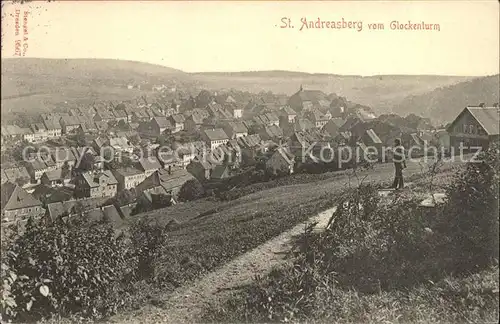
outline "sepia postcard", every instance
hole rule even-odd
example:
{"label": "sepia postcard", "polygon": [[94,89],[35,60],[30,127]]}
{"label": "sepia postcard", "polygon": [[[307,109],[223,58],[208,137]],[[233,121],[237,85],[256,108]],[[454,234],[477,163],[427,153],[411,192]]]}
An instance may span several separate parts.
{"label": "sepia postcard", "polygon": [[499,323],[499,243],[500,3],[496,0],[446,1],[1,1],[1,266],[0,323]]}

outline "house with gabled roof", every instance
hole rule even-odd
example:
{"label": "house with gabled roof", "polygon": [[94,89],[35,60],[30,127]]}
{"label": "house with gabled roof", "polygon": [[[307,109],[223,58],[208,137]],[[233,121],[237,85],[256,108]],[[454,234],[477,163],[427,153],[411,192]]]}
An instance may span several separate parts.
{"label": "house with gabled roof", "polygon": [[170,170],[160,169],[152,174],[141,183],[137,186],[136,191],[141,192],[153,190],[158,187],[162,187],[165,193],[170,195],[174,197],[178,194],[183,184],[190,180],[194,179],[193,175],[184,169]]}
{"label": "house with gabled roof", "polygon": [[288,149],[279,147],[266,162],[266,170],[273,174],[292,174],[294,171],[295,157]]}
{"label": "house with gabled roof", "polygon": [[81,123],[76,116],[62,116],[60,120],[60,124],[62,128],[62,134],[70,134],[75,133],[75,131],[79,128]]}
{"label": "house with gabled roof", "polygon": [[57,117],[56,118],[47,116],[47,118],[43,120],[43,122],[47,132],[47,136],[49,139],[52,138],[56,138],[61,137],[62,132],[62,128]]}
{"label": "house with gabled roof", "polygon": [[71,179],[71,171],[68,169],[55,169],[57,170],[48,171],[44,173],[40,179],[40,182],[45,185],[53,187],[58,186],[62,186],[67,185],[70,183]]}
{"label": "house with gabled roof", "polygon": [[158,136],[162,135],[165,131],[170,130],[174,129],[173,128],[172,124],[167,117],[163,116],[161,117],[155,117],[151,119],[150,124],[150,134],[153,135]]}
{"label": "house with gabled roof", "polygon": [[146,178],[146,175],[144,171],[138,168],[134,167],[124,167],[113,170],[112,172],[116,179],[118,183],[117,188],[118,191],[134,188]]}
{"label": "house with gabled roof", "polygon": [[313,122],[316,127],[316,128],[321,129],[324,127],[331,117],[331,115],[329,116],[323,113],[317,109],[312,109],[312,110],[308,112],[306,116]]}
{"label": "house with gabled roof", "polygon": [[487,107],[483,104],[477,107],[469,106],[464,108],[447,129],[450,136],[450,146],[457,152],[462,147],[466,150],[476,150],[475,148],[480,147],[483,149],[489,148],[490,143],[499,139],[499,107]]}
{"label": "house with gabled roof", "polygon": [[30,125],[30,129],[32,130],[33,134],[33,143],[40,143],[46,141],[48,138],[48,133],[47,129],[43,123],[36,123]]}
{"label": "house with gabled roof", "polygon": [[107,109],[98,109],[97,112],[93,118],[94,121],[100,121],[109,122],[116,119],[112,111],[106,108]]}
{"label": "house with gabled roof", "polygon": [[280,110],[279,114],[284,118],[285,122],[286,120],[288,123],[292,123],[294,122],[297,115],[296,111],[293,110],[290,106],[286,105]]}
{"label": "house with gabled roof", "polygon": [[201,181],[209,180],[211,176],[212,171],[215,167],[216,165],[209,162],[209,159],[205,156],[201,157],[197,157],[191,161],[189,165],[186,166],[186,170],[197,179]]}
{"label": "house with gabled roof", "polygon": [[222,128],[229,137],[230,139],[234,139],[240,137],[242,137],[248,135],[248,130],[245,126],[243,122],[239,121],[228,121],[230,122],[225,122]]}
{"label": "house with gabled roof", "polygon": [[230,139],[227,134],[226,134],[222,128],[215,128],[211,129],[205,129],[202,133],[202,137],[205,142],[210,148],[212,150],[221,145],[226,144],[229,140]]}
{"label": "house with gabled roof", "polygon": [[326,109],[330,107],[330,102],[327,98],[327,95],[321,91],[317,90],[304,90],[301,86],[298,92],[294,94],[289,98],[288,103],[289,106],[296,111],[307,111],[315,109]]}
{"label": "house with gabled roof", "polygon": [[100,170],[96,171],[91,171],[85,172],[78,174],[75,180],[75,196],[81,198],[89,197],[93,198],[98,197],[111,197],[116,195],[118,182],[110,170]]}
{"label": "house with gabled roof", "polygon": [[182,114],[175,114],[168,117],[168,119],[172,127],[172,133],[176,133],[180,131],[184,130],[184,128],[185,116]]}
{"label": "house with gabled roof", "polygon": [[323,126],[322,130],[321,128],[322,133],[331,138],[335,138],[339,133],[340,131],[340,127],[345,124],[345,120],[341,118],[332,118]]}
{"label": "house with gabled roof", "polygon": [[283,131],[279,126],[274,125],[270,125],[270,126],[266,125],[266,126],[260,128],[258,134],[259,134],[261,139],[264,140],[270,140],[277,141],[281,140],[284,136]]}
{"label": "house with gabled roof", "polygon": [[124,122],[128,122],[128,115],[125,111],[125,110],[120,109],[116,109],[112,111],[112,113],[114,117],[117,122],[123,121]]}
{"label": "house with gabled roof", "polygon": [[159,161],[156,157],[150,156],[151,157],[143,158],[139,159],[138,163],[139,165],[139,169],[143,171],[145,175],[145,177],[148,177],[153,173],[157,171],[162,168],[162,167]]}
{"label": "house with gabled roof", "polygon": [[1,185],[1,205],[2,223],[24,220],[30,217],[38,218],[42,216],[45,212],[40,201],[36,199],[25,190],[15,183],[8,182]]}
{"label": "house with gabled roof", "polygon": [[0,168],[1,170],[1,179],[2,183],[8,182],[17,183],[17,184],[22,183],[28,184],[30,180],[30,176],[26,168],[26,167],[15,164],[2,164]]}
{"label": "house with gabled roof", "polygon": [[51,151],[51,155],[53,160],[55,163],[57,168],[61,168],[66,164],[69,168],[73,168],[76,163],[76,158],[74,155],[73,151],[69,148],[61,147],[57,147]]}

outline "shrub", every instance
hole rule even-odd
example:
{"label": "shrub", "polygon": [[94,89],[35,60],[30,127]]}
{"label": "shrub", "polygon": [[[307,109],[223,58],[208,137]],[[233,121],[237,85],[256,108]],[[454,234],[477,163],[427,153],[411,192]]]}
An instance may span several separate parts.
{"label": "shrub", "polygon": [[109,224],[88,224],[84,219],[65,223],[61,220],[56,221],[51,227],[46,227],[29,220],[24,234],[8,247],[2,261],[2,280],[5,284],[2,302],[2,315],[12,318],[19,314],[25,319],[34,319],[57,313],[62,315],[78,313],[85,317],[96,317],[113,313],[124,301],[126,295],[121,282],[135,267],[128,255],[128,250],[122,238],[115,238],[114,231]]}
{"label": "shrub", "polygon": [[498,259],[499,216],[498,212],[499,172],[500,162],[499,164],[498,146],[494,145],[488,150],[480,155],[479,160],[475,162],[469,162],[464,170],[456,174],[452,183],[447,189],[448,201],[445,211],[445,219],[440,225],[441,230],[452,237],[456,260],[461,260],[463,266],[482,266],[487,264],[493,259]]}
{"label": "shrub", "polygon": [[202,197],[204,193],[204,191],[203,187],[199,181],[195,179],[191,179],[184,183],[180,190],[178,195],[178,199],[181,201],[189,201],[198,199]]}
{"label": "shrub", "polygon": [[151,223],[147,218],[143,218],[132,224],[130,231],[130,236],[134,254],[137,258],[136,278],[145,279],[154,278],[155,276],[156,263],[160,256],[166,244],[168,228],[167,226],[162,226],[157,223]]}

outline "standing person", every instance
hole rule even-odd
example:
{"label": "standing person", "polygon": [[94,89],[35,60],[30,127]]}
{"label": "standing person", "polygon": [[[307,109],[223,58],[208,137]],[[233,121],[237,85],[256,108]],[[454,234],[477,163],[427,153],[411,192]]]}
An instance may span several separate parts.
{"label": "standing person", "polygon": [[403,189],[404,185],[404,182],[402,170],[406,167],[405,150],[401,143],[401,139],[395,139],[395,146],[393,152],[393,160],[395,168],[395,178],[393,184],[391,188],[396,189]]}

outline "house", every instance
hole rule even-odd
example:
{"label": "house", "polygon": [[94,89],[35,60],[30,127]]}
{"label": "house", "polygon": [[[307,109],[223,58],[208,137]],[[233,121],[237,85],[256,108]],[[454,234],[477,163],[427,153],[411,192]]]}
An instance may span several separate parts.
{"label": "house", "polygon": [[214,165],[208,161],[208,159],[203,157],[199,158],[198,157],[191,161],[191,162],[188,166],[187,164],[186,170],[201,182],[210,179],[212,171],[215,167],[215,165]]}
{"label": "house", "polygon": [[223,128],[223,129],[230,139],[233,139],[241,137],[249,135],[248,134],[248,130],[243,123],[244,122],[238,121],[231,121],[224,123]]}
{"label": "house", "polygon": [[370,147],[370,152],[374,152],[376,150],[378,156],[381,157],[382,155],[382,148],[383,144],[381,140],[377,134],[375,133],[373,129],[367,129],[361,137],[360,140],[367,148]]}
{"label": "house", "polygon": [[112,111],[105,108],[103,109],[98,109],[97,112],[93,118],[94,121],[98,122],[102,121],[105,122],[109,122],[115,120],[116,120],[116,118]]}
{"label": "house", "polygon": [[33,183],[37,183],[45,172],[51,171],[55,169],[56,168],[52,169],[41,159],[36,158],[27,162],[26,163],[26,168],[30,176],[31,180]]}
{"label": "house", "polygon": [[330,102],[327,98],[326,94],[321,91],[317,90],[303,90],[302,85],[298,91],[290,97],[288,101],[288,105],[295,111],[309,111],[315,109],[319,109],[321,110],[329,108]]}
{"label": "house", "polygon": [[172,126],[172,133],[176,133],[180,131],[184,130],[184,125],[185,119],[184,115],[180,114],[176,114],[168,117],[168,120]]}
{"label": "house", "polygon": [[92,171],[84,172],[78,175],[75,180],[75,196],[79,198],[90,197],[111,197],[116,195],[118,182],[114,176],[111,171],[107,170],[103,171],[99,170],[100,171]]}
{"label": "house", "polygon": [[36,123],[30,125],[30,128],[33,134],[32,141],[32,143],[40,143],[45,142],[48,138],[49,133],[48,133],[47,129],[43,123]]}
{"label": "house", "polygon": [[291,174],[294,172],[295,158],[292,153],[288,150],[284,148],[278,148],[272,155],[269,160],[266,161],[266,170],[273,174]]}
{"label": "house", "polygon": [[118,109],[116,109],[112,111],[113,116],[115,121],[118,122],[122,121],[126,123],[128,122],[129,118],[128,114],[124,111],[126,110]]}
{"label": "house", "polygon": [[33,141],[32,140],[33,134],[31,130],[26,128],[22,128],[16,125],[4,125],[6,126],[1,126],[1,135],[3,139],[8,140],[26,140],[29,142]]}
{"label": "house", "polygon": [[170,195],[173,197],[177,196],[183,184],[190,180],[194,179],[193,175],[184,169],[170,170],[160,169],[152,174],[141,183],[137,186],[136,191],[139,192],[147,191],[149,189],[155,188],[160,186],[164,189],[165,193]]}
{"label": "house", "polygon": [[345,120],[341,118],[332,118],[323,126],[322,130],[322,133],[331,138],[335,138],[339,133],[340,131],[340,127],[345,124]]}
{"label": "house", "polygon": [[220,165],[216,165],[212,171],[210,179],[215,180],[220,180],[229,178],[233,176],[235,172],[231,166],[227,164],[222,164]]}
{"label": "house", "polygon": [[276,114],[272,112],[269,112],[264,114],[266,118],[268,127],[269,126],[279,126],[279,118]]}
{"label": "house", "polygon": [[80,121],[77,117],[73,116],[62,116],[60,120],[60,124],[62,128],[62,134],[74,134],[80,127],[81,122]]}
{"label": "house", "polygon": [[229,140],[229,138],[222,128],[214,128],[212,129],[205,129],[202,133],[202,137],[205,142],[210,148],[212,150],[216,148],[221,145],[226,144]]}
{"label": "house", "polygon": [[55,169],[57,170],[49,171],[45,172],[40,179],[40,182],[45,185],[53,187],[58,186],[64,186],[69,184],[71,180],[71,173],[69,169]]}
{"label": "house", "polygon": [[133,153],[134,149],[134,147],[126,137],[112,137],[108,139],[109,146],[110,146],[117,152],[122,152]]}
{"label": "house", "polygon": [[118,184],[116,189],[119,191],[126,190],[134,188],[146,178],[146,173],[138,168],[132,167],[123,167],[112,171],[113,174]]}
{"label": "house", "polygon": [[354,116],[350,116],[352,117],[348,117],[345,122],[339,129],[340,132],[351,131],[354,127],[358,127],[358,129],[363,125],[363,121],[358,117]]}
{"label": "house", "polygon": [[36,186],[31,194],[34,198],[40,201],[45,206],[51,203],[67,201],[72,200],[74,192],[73,189],[66,187],[53,187],[49,185],[41,184]]}
{"label": "house", "polygon": [[72,150],[70,148],[60,147],[56,147],[56,148],[52,150],[51,155],[52,158],[55,163],[57,168],[62,168],[65,164],[72,168],[75,166],[77,159],[74,154]]}
{"label": "house", "polygon": [[203,147],[204,146],[203,142],[193,142],[189,143],[177,145],[174,144],[174,150],[175,152],[180,166],[184,168],[196,157],[197,153],[202,153]]}
{"label": "house", "polygon": [[30,217],[38,218],[42,216],[45,212],[40,201],[36,199],[25,190],[15,183],[8,182],[1,185],[1,204],[2,222],[9,222],[21,220],[24,220]]}
{"label": "house", "polygon": [[148,177],[153,173],[157,171],[162,168],[160,163],[156,157],[151,156],[147,158],[142,158],[138,160],[140,170],[144,172],[146,178],[147,177]]}
{"label": "house", "polygon": [[1,169],[0,167],[1,173],[1,178],[2,184],[6,182],[10,182],[18,184],[22,186],[29,184],[30,180],[30,175],[25,167],[11,164],[10,165],[6,164],[2,164]]}
{"label": "house", "polygon": [[150,125],[151,135],[155,135],[157,136],[162,135],[165,131],[170,129],[172,131],[173,127],[171,123],[167,117],[155,117],[151,119]]}
{"label": "house", "polygon": [[297,117],[297,114],[290,106],[286,105],[280,111],[280,116],[283,116],[288,123],[292,123],[294,122],[296,117]]}
{"label": "house", "polygon": [[307,113],[307,117],[313,122],[316,128],[321,129],[324,127],[331,117],[331,115],[327,115],[316,109],[313,109],[313,110]]}
{"label": "house", "polygon": [[47,119],[44,119],[43,122],[46,129],[48,139],[54,138],[58,138],[61,137],[62,133],[62,128],[60,124],[58,119],[54,118],[47,117]]}
{"label": "house", "polygon": [[258,134],[259,134],[261,139],[264,140],[271,140],[278,141],[284,137],[282,129],[279,126],[273,125],[270,126],[260,127]]}
{"label": "house", "polygon": [[481,106],[475,107],[469,106],[463,109],[459,115],[455,119],[447,128],[450,138],[450,146],[456,153],[463,147],[465,151],[474,151],[478,148],[486,149],[492,141],[497,141],[499,138],[499,107],[486,107],[482,104]]}

